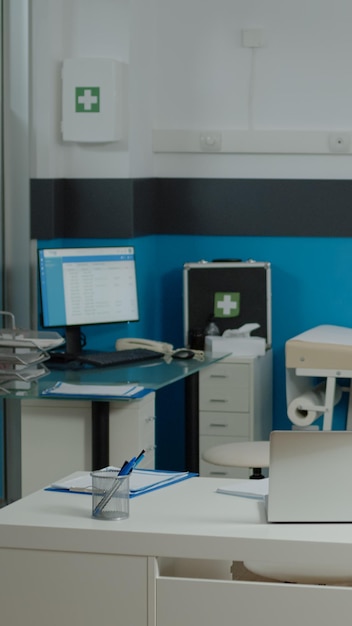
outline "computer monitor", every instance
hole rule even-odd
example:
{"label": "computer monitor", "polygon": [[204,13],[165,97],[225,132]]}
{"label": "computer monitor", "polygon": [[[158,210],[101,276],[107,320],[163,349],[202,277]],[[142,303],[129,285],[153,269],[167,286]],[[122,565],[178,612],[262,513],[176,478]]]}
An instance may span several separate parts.
{"label": "computer monitor", "polygon": [[42,316],[42,324],[43,328],[65,327],[66,335],[66,353],[76,353],[81,351],[81,325],[87,325],[135,321],[139,320],[137,289],[135,255],[134,246],[121,246],[117,247],[57,248],[39,249],[39,275]]}

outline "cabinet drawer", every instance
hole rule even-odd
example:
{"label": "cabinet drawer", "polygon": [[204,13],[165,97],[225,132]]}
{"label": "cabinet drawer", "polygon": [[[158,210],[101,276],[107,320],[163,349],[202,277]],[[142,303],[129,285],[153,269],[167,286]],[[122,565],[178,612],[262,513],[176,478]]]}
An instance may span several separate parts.
{"label": "cabinet drawer", "polygon": [[222,364],[220,363],[206,369],[200,374],[199,393],[199,406],[200,410],[211,411],[230,411],[245,412],[250,410],[250,369],[248,364]]}
{"label": "cabinet drawer", "polygon": [[350,589],[308,585],[216,580],[204,580],[178,577],[173,578],[161,577],[156,581],[156,626],[215,626],[283,626],[295,626],[306,623],[322,626],[330,626],[335,621],[343,623],[337,616],[349,615],[352,609],[352,595]]}
{"label": "cabinet drawer", "polygon": [[250,432],[249,413],[231,412],[221,412],[201,411],[199,417],[199,431],[200,435],[242,437],[249,438]]}
{"label": "cabinet drawer", "polygon": [[250,386],[250,365],[247,363],[219,363],[207,368],[200,373],[200,391],[203,392],[203,387],[206,388],[210,385],[214,385],[227,383],[230,386],[235,388],[248,387]]}
{"label": "cabinet drawer", "polygon": [[232,387],[228,382],[221,384],[219,382],[215,388],[210,385],[202,390],[199,396],[199,407],[201,411],[221,411],[248,412],[250,409],[250,391],[248,387],[238,388]]}

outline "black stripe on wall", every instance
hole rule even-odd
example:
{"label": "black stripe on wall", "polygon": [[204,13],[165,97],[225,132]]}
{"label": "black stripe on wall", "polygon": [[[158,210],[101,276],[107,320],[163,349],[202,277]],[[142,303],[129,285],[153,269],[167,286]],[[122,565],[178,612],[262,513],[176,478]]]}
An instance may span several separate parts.
{"label": "black stripe on wall", "polygon": [[31,235],[33,239],[68,238],[126,238],[150,234],[244,235],[265,236],[295,236],[352,237],[352,180],[206,179],[163,178],[159,179],[31,179]]}
{"label": "black stripe on wall", "polygon": [[36,239],[67,238],[127,238],[151,233],[157,229],[156,220],[155,181],[150,179],[31,179],[31,238]]}

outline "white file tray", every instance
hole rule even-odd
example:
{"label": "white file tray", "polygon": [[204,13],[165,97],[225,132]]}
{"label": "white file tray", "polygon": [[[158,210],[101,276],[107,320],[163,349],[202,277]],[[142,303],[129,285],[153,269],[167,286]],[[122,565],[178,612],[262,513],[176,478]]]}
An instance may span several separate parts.
{"label": "white file tray", "polygon": [[17,328],[16,327],[15,318],[12,313],[5,311],[0,311],[0,314],[6,319],[10,319],[9,328],[0,328],[0,352],[2,348],[24,349],[46,351],[56,348],[63,344],[66,341],[58,333],[54,332],[39,331]]}
{"label": "white file tray", "polygon": [[31,382],[36,380],[49,373],[49,369],[44,366],[39,367],[28,367],[21,369],[16,369],[0,370],[0,383],[8,382],[13,380],[17,380],[25,382]]}
{"label": "white file tray", "polygon": [[14,391],[28,391],[31,387],[32,383],[37,382],[42,377],[47,375],[50,371],[44,366],[34,368],[26,368],[21,371],[9,370],[6,373],[0,374],[0,395],[10,393]]}
{"label": "white file tray", "polygon": [[15,319],[14,314],[4,311],[0,311],[0,315],[9,321],[9,328],[0,328],[0,388],[3,393],[7,393],[14,388],[29,388],[31,383],[48,374],[49,370],[41,363],[49,358],[48,351],[61,345],[65,341],[58,333],[29,330],[16,328]]}
{"label": "white file tray", "polygon": [[46,332],[17,329],[0,329],[0,348],[11,348],[18,349],[22,348],[33,349],[44,351],[48,351],[58,347],[66,341],[58,333],[52,332]]}
{"label": "white file tray", "polygon": [[20,349],[14,352],[12,348],[8,349],[0,348],[0,376],[1,374],[1,369],[8,369],[13,366],[15,366],[18,368],[23,367],[27,367],[30,365],[38,364],[44,361],[49,359],[49,355],[45,352],[33,350]]}

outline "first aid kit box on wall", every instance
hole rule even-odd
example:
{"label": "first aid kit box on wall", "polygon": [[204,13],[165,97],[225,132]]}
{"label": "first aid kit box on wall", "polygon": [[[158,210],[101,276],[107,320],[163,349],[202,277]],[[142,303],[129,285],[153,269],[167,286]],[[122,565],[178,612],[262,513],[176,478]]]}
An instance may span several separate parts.
{"label": "first aid kit box on wall", "polygon": [[117,141],[122,138],[123,80],[123,64],[115,59],[101,58],[76,58],[72,59],[65,59],[62,66],[62,121],[61,126],[63,141],[100,143]]}

